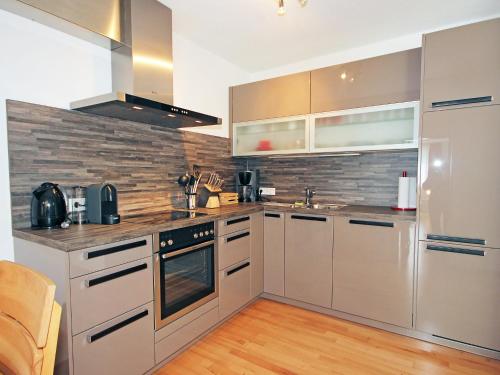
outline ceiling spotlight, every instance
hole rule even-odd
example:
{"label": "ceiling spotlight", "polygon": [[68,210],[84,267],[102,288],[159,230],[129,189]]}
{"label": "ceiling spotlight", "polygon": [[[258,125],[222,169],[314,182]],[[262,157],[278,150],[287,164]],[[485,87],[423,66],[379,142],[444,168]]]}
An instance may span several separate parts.
{"label": "ceiling spotlight", "polygon": [[[278,15],[282,16],[286,13],[285,4],[285,0],[277,0],[278,4]],[[298,0],[299,3],[301,7],[305,7],[307,5],[308,1],[309,0]]]}
{"label": "ceiling spotlight", "polygon": [[286,13],[285,5],[284,4],[284,0],[278,0],[278,15],[282,16],[283,15]]}

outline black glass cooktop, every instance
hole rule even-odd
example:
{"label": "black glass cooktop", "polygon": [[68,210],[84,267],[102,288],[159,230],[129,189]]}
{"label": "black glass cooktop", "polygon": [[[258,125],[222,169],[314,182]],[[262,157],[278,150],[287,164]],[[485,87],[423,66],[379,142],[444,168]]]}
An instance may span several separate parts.
{"label": "black glass cooktop", "polygon": [[180,211],[174,210],[172,211],[167,211],[159,213],[143,214],[137,215],[133,215],[128,217],[123,221],[134,222],[150,222],[152,223],[167,222],[185,219],[192,219],[204,216],[208,214],[194,211]]}

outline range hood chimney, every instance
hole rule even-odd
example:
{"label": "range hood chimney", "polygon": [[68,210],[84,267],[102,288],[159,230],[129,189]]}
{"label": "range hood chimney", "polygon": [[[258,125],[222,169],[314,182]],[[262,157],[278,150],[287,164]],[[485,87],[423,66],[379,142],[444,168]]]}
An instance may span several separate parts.
{"label": "range hood chimney", "polygon": [[103,45],[102,38],[112,51],[112,93],[80,100],[70,103],[71,109],[93,114],[156,125],[160,125],[177,128],[220,124],[222,119],[204,114],[173,106],[172,20],[172,13],[170,9],[156,0],[71,0],[22,0],[15,1],[16,5],[6,9],[28,17],[47,25],[81,37],[84,32],[92,34],[98,40],[97,44]]}

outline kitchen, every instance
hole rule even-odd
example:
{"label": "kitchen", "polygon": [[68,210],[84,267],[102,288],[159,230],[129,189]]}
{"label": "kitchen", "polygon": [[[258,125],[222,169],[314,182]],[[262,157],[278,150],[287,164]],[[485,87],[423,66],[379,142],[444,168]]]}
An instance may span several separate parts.
{"label": "kitchen", "polygon": [[[202,16],[177,2],[128,2],[131,24],[121,25],[124,38],[118,47],[105,38],[24,3],[11,0],[1,12],[8,66],[13,72],[2,98],[6,100],[4,159],[8,218],[2,217],[6,253],[0,257],[32,268],[55,281],[55,300],[62,308],[55,368],[55,373],[202,373],[208,369],[216,373],[347,373],[425,372],[425,366],[437,373],[471,373],[473,365],[483,373],[499,372],[500,326],[498,319],[500,272],[498,213],[494,209],[498,190],[497,160],[498,114],[500,8],[491,1],[477,1],[475,17],[463,15],[432,26],[424,23],[405,43],[390,41],[376,49],[376,43],[314,65],[291,64],[282,69],[252,74],[192,42],[188,25]],[[360,353],[375,347],[352,348],[348,337],[337,336],[341,330],[362,330],[367,343],[380,331],[399,357],[387,362]],[[313,16],[321,8],[312,0],[303,5],[287,0],[285,15],[276,15],[276,4],[263,6],[273,23]],[[303,349],[299,338],[313,340],[307,322],[300,332],[291,322],[317,321],[328,334],[317,341],[331,350],[310,343]],[[65,208],[57,216],[43,215],[42,203],[44,194]],[[143,58],[151,47],[162,56],[162,64]],[[268,59],[256,56],[252,62],[257,68]],[[121,8],[109,10],[119,19]],[[224,350],[217,345],[231,337]],[[264,346],[259,335],[266,335],[269,342]],[[241,356],[223,354],[231,348]],[[345,349],[354,355],[337,357]],[[196,125],[186,131],[177,128]]]}

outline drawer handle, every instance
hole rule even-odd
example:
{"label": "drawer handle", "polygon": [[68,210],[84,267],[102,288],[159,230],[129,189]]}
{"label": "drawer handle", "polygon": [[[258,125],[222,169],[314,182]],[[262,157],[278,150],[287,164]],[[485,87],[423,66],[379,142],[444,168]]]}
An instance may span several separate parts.
{"label": "drawer handle", "polygon": [[324,217],[307,216],[297,215],[291,215],[291,219],[302,220],[317,221],[326,222],[328,218]]}
{"label": "drawer handle", "polygon": [[281,218],[281,214],[271,213],[265,213],[265,217],[277,218]]}
{"label": "drawer handle", "polygon": [[487,242],[483,239],[465,238],[462,237],[448,236],[432,234],[428,234],[427,237],[428,240],[442,241],[451,242],[456,242],[461,243],[472,244],[485,245],[486,243]]}
{"label": "drawer handle", "polygon": [[94,342],[120,329],[146,316],[150,313],[147,309],[141,312],[116,324],[99,332],[92,335],[87,336],[87,341],[90,343]]}
{"label": "drawer handle", "polygon": [[445,252],[446,252],[471,255],[480,256],[485,256],[485,252],[481,250],[476,250],[459,248],[447,247],[443,246],[427,245],[427,250]]}
{"label": "drawer handle", "polygon": [[133,267],[122,270],[103,276],[88,280],[87,279],[85,283],[87,287],[91,287],[111,280],[127,275],[146,269],[148,267],[146,263],[145,263]]}
{"label": "drawer handle", "polygon": [[228,243],[235,240],[245,237],[249,236],[250,234],[250,232],[246,232],[242,233],[235,235],[231,237],[226,238],[225,242]]}
{"label": "drawer handle", "polygon": [[389,227],[394,227],[394,223],[390,222],[369,221],[363,220],[356,220],[352,219],[354,220],[349,220],[349,224],[364,225],[372,226]]}
{"label": "drawer handle", "polygon": [[461,105],[468,104],[478,103],[491,102],[492,100],[492,96],[484,96],[480,97],[467,98],[459,99],[442,101],[432,102],[432,108]]}
{"label": "drawer handle", "polygon": [[250,262],[247,262],[238,266],[233,269],[226,272],[226,276],[229,276],[249,266],[250,264]]}
{"label": "drawer handle", "polygon": [[250,217],[248,216],[244,217],[243,217],[226,221],[226,224],[227,226],[230,225],[246,221],[250,220]]}
{"label": "drawer handle", "polygon": [[147,244],[147,240],[140,240],[142,241],[138,241],[125,244],[112,247],[104,249],[85,253],[84,256],[85,259],[90,259],[110,254],[123,251],[126,250],[143,246]]}

